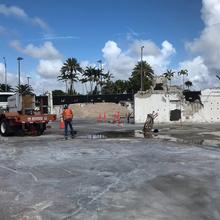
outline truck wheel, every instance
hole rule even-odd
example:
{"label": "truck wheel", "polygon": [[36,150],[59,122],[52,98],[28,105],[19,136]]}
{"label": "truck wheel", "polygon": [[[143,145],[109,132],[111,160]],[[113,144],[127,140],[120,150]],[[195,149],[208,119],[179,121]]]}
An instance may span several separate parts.
{"label": "truck wheel", "polygon": [[0,121],[0,131],[1,135],[6,136],[10,134],[10,126],[7,120],[5,119],[4,119]]}
{"label": "truck wheel", "polygon": [[36,125],[37,135],[42,135],[46,129],[46,124],[44,123],[42,124],[40,124]]}

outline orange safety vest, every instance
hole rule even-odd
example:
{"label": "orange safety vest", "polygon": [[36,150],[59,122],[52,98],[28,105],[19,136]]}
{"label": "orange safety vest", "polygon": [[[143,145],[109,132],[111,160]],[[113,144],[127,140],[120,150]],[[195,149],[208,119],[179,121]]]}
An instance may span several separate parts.
{"label": "orange safety vest", "polygon": [[73,113],[72,109],[68,108],[66,109],[64,109],[63,113],[62,113],[64,121],[65,120],[74,118],[73,117]]}

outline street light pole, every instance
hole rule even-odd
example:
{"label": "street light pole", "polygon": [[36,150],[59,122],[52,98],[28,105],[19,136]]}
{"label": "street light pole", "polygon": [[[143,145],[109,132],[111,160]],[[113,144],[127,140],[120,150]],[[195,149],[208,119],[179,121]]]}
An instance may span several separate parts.
{"label": "street light pole", "polygon": [[101,93],[102,95],[102,60],[101,60],[96,61],[100,64],[100,69],[101,73],[100,78],[101,76],[101,83],[100,87]]}
{"label": "street light pole", "polygon": [[29,82],[31,78],[30,76],[27,76],[28,86],[30,85]]}
{"label": "street light pole", "polygon": [[143,50],[144,46],[141,46],[141,68],[140,72],[141,84],[141,91],[143,91]]}
{"label": "street light pole", "polygon": [[5,92],[7,92],[7,70],[6,59],[7,58],[3,57],[4,63],[4,65],[5,69],[4,67],[5,73]]}
{"label": "street light pole", "polygon": [[20,93],[20,61],[24,59],[22,57],[18,57],[17,59],[18,63],[18,83],[19,95]]}

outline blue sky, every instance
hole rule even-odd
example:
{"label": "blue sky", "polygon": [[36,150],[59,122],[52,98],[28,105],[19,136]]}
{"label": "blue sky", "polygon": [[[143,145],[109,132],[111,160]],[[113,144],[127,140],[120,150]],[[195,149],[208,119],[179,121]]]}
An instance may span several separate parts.
{"label": "blue sky", "polygon": [[[213,45],[212,35],[216,36],[220,30],[218,24],[214,29],[212,25],[220,22],[220,4],[218,0],[132,0],[119,0],[103,1],[99,0],[87,1],[83,0],[79,1],[67,0],[60,1],[44,0],[33,1],[27,0],[1,0],[0,5],[0,49],[1,57],[6,57],[10,84],[16,84],[17,66],[16,58],[21,55],[24,59],[21,68],[24,83],[27,75],[32,77],[31,82],[33,87],[40,92],[58,87],[64,89],[64,85],[56,80],[61,64],[69,57],[76,57],[82,66],[91,65],[97,65],[97,60],[102,60],[104,68],[114,74],[115,78],[126,79],[130,76],[133,67],[140,58],[140,47],[144,44],[144,59],[151,64],[157,74],[162,74],[166,69],[171,68],[177,71],[181,68],[188,68],[190,72],[190,78],[197,87],[211,86],[216,84],[213,76],[208,84],[205,78],[214,75],[219,67],[215,62],[215,58],[218,54],[219,44]],[[4,78],[3,59],[0,59],[0,83]],[[208,53],[204,48],[211,48],[216,50],[216,56]],[[80,93],[80,85],[77,85]]]}

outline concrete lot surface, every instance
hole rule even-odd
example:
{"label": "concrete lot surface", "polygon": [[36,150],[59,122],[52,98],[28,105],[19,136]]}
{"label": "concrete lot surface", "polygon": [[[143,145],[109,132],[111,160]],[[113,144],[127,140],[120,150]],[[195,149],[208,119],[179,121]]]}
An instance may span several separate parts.
{"label": "concrete lot surface", "polygon": [[151,138],[143,138],[140,125],[125,124],[125,125],[104,124],[82,121],[73,121],[78,134],[72,139],[64,140],[62,131],[58,129],[57,124],[52,124],[52,128],[47,130],[43,136],[7,137],[9,138],[0,137],[0,220],[7,220],[13,219],[50,220],[71,219],[96,220],[187,220],[220,220],[220,149],[218,145],[219,133],[218,125],[194,126],[187,125],[182,127],[178,126],[174,127],[161,126],[158,135]]}

